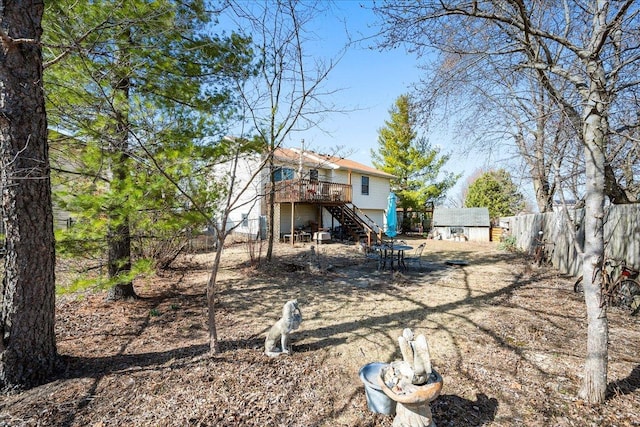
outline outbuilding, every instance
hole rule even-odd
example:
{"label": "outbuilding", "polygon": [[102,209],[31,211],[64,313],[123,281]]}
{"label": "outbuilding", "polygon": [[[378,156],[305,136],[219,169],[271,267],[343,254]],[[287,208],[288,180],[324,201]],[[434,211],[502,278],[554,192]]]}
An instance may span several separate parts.
{"label": "outbuilding", "polygon": [[433,237],[439,239],[490,242],[490,220],[488,208],[484,207],[472,208],[449,208],[435,207],[433,215]]}

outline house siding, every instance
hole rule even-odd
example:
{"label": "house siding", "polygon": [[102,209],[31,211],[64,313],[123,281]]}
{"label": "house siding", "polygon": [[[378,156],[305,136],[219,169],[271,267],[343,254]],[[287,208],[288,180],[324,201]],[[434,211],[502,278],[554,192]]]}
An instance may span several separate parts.
{"label": "house siding", "polygon": [[[366,216],[365,220],[373,229],[376,233],[383,230],[386,222],[385,216],[385,212],[378,209],[363,209],[362,211]],[[367,218],[374,222],[371,224],[369,220],[368,222]],[[382,230],[377,229],[381,228]]]}
{"label": "house siding", "polygon": [[[346,164],[339,165],[332,163],[332,159],[317,157],[318,163],[313,160],[305,161],[301,167],[297,155],[289,154],[275,159],[275,165],[294,169],[294,179],[309,179],[311,170],[318,170],[318,180],[352,186],[352,203],[368,217],[367,222],[382,226],[384,221],[388,195],[390,190],[390,176],[379,176],[382,172],[372,169],[370,173],[352,170],[361,166],[365,169],[369,168],[353,162],[339,161]],[[240,233],[250,233],[255,236],[258,230],[252,230],[252,224],[259,224],[259,216],[267,214],[267,204],[265,198],[257,199],[257,195],[262,193],[269,180],[269,171],[265,169],[260,174],[256,185],[252,185],[240,198],[229,216],[229,225],[233,226],[243,221],[243,215],[247,215],[249,227],[240,226],[235,230]],[[295,203],[294,227],[308,228],[311,224],[327,228],[339,226],[339,222],[331,217],[328,211],[310,203]],[[237,188],[242,188],[249,180],[260,164],[261,157],[257,155],[249,155],[244,158],[235,172]],[[276,205],[275,215],[274,234],[277,238],[291,231],[291,203],[281,203]],[[228,165],[221,164],[215,167],[211,175],[218,179],[230,176],[231,172]],[[361,195],[361,176],[369,176],[369,195]]]}
{"label": "house siding", "polygon": [[[389,179],[358,173],[352,173],[353,199],[353,204],[363,210],[376,209],[386,209],[387,201],[390,191],[390,183]],[[362,176],[369,176],[369,195],[363,195],[361,191],[361,180]]]}
{"label": "house siding", "polygon": [[[229,180],[235,171],[235,177],[234,187],[239,190],[248,185],[247,190],[240,194],[235,206],[228,215],[227,228],[237,226],[233,232],[243,234],[256,235],[259,228],[259,218],[262,213],[262,203],[258,196],[261,192],[262,183],[262,179],[256,179],[255,182],[250,182],[253,174],[260,164],[259,156],[255,155],[250,155],[240,160],[234,172],[230,169],[231,163],[222,163],[214,166],[211,173],[214,180],[224,179]],[[238,225],[242,223],[244,214],[246,214],[248,226]]]}
{"label": "house siding", "polygon": [[[362,211],[361,217],[373,228],[383,227],[385,222],[385,210],[390,189],[390,179],[357,172],[352,172],[345,170],[332,170],[330,180],[337,183],[350,184],[352,187],[352,204]],[[323,227],[330,228],[338,226],[339,222],[331,217],[327,211],[323,209],[322,218]],[[369,176],[369,195],[362,194],[362,188],[361,184],[362,176]]]}
{"label": "house siding", "polygon": [[[308,204],[295,204],[294,228],[299,228],[306,229],[310,227],[310,222],[317,222],[317,206]],[[292,205],[289,203],[281,203],[279,211],[278,209],[280,220],[279,222],[280,228],[278,236],[282,237],[283,234],[287,234],[291,232],[291,209]]]}

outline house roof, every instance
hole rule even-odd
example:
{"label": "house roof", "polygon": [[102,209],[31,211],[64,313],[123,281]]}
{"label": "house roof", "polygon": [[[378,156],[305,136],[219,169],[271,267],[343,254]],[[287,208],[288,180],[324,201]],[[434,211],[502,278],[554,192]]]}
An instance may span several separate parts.
{"label": "house roof", "polygon": [[347,170],[359,172],[364,174],[382,177],[391,179],[396,177],[395,176],[369,166],[347,159],[335,156],[316,153],[308,150],[302,150],[295,148],[278,148],[275,152],[276,158],[289,163],[296,164],[300,162],[301,157],[304,165],[322,169]]}
{"label": "house roof", "polygon": [[447,208],[435,207],[433,215],[433,224],[435,227],[452,226],[463,226],[490,227],[490,221],[488,208],[484,207],[470,208]]}

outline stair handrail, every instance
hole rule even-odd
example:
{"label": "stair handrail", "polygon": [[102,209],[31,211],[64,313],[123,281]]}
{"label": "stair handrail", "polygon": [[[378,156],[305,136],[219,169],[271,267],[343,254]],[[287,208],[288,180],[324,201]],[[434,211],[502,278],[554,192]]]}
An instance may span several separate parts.
{"label": "stair handrail", "polygon": [[[382,234],[382,228],[359,208],[352,203],[351,203],[349,207],[347,203],[343,203],[338,205],[332,205],[339,211],[335,214],[332,212],[330,207],[326,207],[333,217],[337,218],[343,226],[346,226],[345,218],[347,218],[361,228],[366,235],[367,239],[367,245],[372,246],[372,240],[379,242],[383,241]],[[350,227],[349,230],[355,239],[358,237]],[[366,223],[364,217],[370,222],[370,224]],[[336,214],[340,214],[339,218]],[[377,231],[373,228],[377,228]]]}
{"label": "stair handrail", "polygon": [[372,233],[375,237],[375,233],[372,227],[369,226],[358,214],[355,209],[359,209],[354,205],[352,203],[352,207],[347,206],[345,203],[342,207],[343,213],[348,211],[348,216],[362,227],[367,236],[367,246],[371,246],[371,240]]}
{"label": "stair handrail", "polygon": [[[346,206],[354,215],[356,220],[360,223],[364,230],[367,234],[368,245],[371,246],[371,240],[372,235],[375,236],[377,241],[382,241],[382,229],[365,213],[359,208],[355,204],[351,203],[351,207]],[[372,224],[378,228],[378,232],[369,224]],[[365,222],[362,217],[366,218],[370,223]]]}
{"label": "stair handrail", "polygon": [[[369,227],[369,228],[373,234],[377,237],[378,241],[383,241],[382,232],[383,234],[382,228],[364,212],[359,208],[356,205],[352,204],[353,208],[352,208],[356,214],[358,216],[362,215],[364,217],[372,224],[377,228],[377,232],[372,228],[374,227]],[[365,225],[367,225],[366,222]]]}

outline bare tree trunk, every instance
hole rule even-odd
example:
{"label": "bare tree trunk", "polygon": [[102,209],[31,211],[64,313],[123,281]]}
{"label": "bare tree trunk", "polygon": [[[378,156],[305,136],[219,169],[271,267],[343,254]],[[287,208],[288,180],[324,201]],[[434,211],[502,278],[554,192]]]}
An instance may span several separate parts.
{"label": "bare tree trunk", "polygon": [[[238,165],[242,157],[241,155],[244,151],[241,147],[237,147],[234,157],[231,169],[228,171],[231,178],[228,184],[228,192],[220,220],[219,226],[214,222],[210,224],[216,231],[216,240],[217,244],[215,257],[207,287],[208,322],[210,354],[215,354],[220,352],[215,317],[215,301],[217,289],[217,276],[221,262],[222,254],[227,236],[233,231],[235,227],[228,227],[230,215],[234,209],[239,195],[243,193],[249,188],[247,183],[239,183],[236,180]],[[235,193],[237,189],[240,193]],[[257,173],[261,173],[258,169]],[[237,183],[240,187],[236,187]]]}
{"label": "bare tree trunk", "polygon": [[42,34],[41,21],[44,7],[41,1],[18,0],[2,3],[0,9],[1,35],[0,64],[0,161],[1,216],[5,226],[6,252],[4,259],[4,274],[0,288],[0,389],[28,387],[45,381],[55,371],[56,347],[54,328],[55,314],[55,257],[50,175],[47,139],[47,126],[42,75],[42,54],[39,42]]}
{"label": "bare tree trunk", "polygon": [[267,263],[272,261],[273,249],[275,238],[274,234],[275,232],[275,180],[273,168],[274,166],[274,162],[273,157],[275,148],[272,144],[269,155],[269,159],[267,163],[269,176],[270,189],[267,195],[268,228],[268,246],[266,256]]}
{"label": "bare tree trunk", "polygon": [[553,208],[553,196],[551,188],[552,188],[547,177],[548,176],[540,177],[533,176],[532,180],[535,193],[536,201],[538,208],[541,213],[550,212]]}
{"label": "bare tree trunk", "polygon": [[[550,169],[548,165],[550,160],[545,154],[545,148],[548,144],[547,140],[548,136],[547,125],[547,116],[544,114],[547,106],[541,103],[538,107],[539,115],[536,120],[535,145],[534,153],[535,165],[535,173],[533,177],[533,182],[536,195],[536,199],[540,213],[542,213],[553,210],[553,197],[552,188],[549,183],[549,175]],[[557,153],[560,157],[563,153]]]}
{"label": "bare tree trunk", "polygon": [[612,204],[627,204],[632,203],[632,198],[630,198],[626,191],[621,187],[616,177],[613,169],[609,163],[605,167],[605,193],[609,198]]}
{"label": "bare tree trunk", "polygon": [[265,163],[268,170],[271,187],[266,199],[268,229],[266,261],[271,263],[276,236],[275,219],[274,153],[292,132],[302,130],[311,124],[319,126],[318,118],[334,108],[322,104],[322,98],[330,99],[330,93],[324,93],[323,83],[338,62],[333,60],[325,61],[316,58],[310,61],[305,48],[306,43],[311,41],[307,36],[305,28],[318,14],[324,13],[325,6],[331,3],[320,1],[302,2],[295,0],[275,0],[271,2],[248,2],[232,0],[228,4],[242,23],[253,29],[252,35],[258,66],[255,76],[248,79],[252,90],[246,91],[246,75],[238,86],[238,90],[248,111],[247,117],[259,133],[262,140],[268,147],[268,158]]}
{"label": "bare tree trunk", "polygon": [[216,290],[217,276],[221,260],[221,255],[223,248],[226,234],[218,234],[216,254],[214,260],[211,273],[207,285],[208,318],[209,339],[210,353],[215,354],[220,352],[215,319],[215,302]]}
{"label": "bare tree trunk", "polygon": [[604,403],[607,383],[608,345],[608,323],[605,305],[602,302],[601,285],[602,273],[601,269],[604,253],[604,234],[603,229],[605,192],[606,136],[608,132],[608,122],[606,116],[601,112],[606,111],[606,96],[604,90],[605,75],[601,64],[592,62],[586,67],[591,73],[589,97],[583,115],[583,137],[585,150],[586,174],[585,223],[585,239],[583,261],[584,293],[587,311],[588,323],[587,350],[584,381],[580,393],[580,397],[591,403]]}
{"label": "bare tree trunk", "polygon": [[[402,42],[421,41],[424,34],[430,34],[429,42],[447,52],[475,55],[481,51],[487,58],[508,57],[515,62],[500,62],[516,73],[528,68],[536,71],[538,82],[570,122],[572,131],[579,131],[585,158],[585,240],[583,258],[584,293],[588,319],[588,332],[584,381],[579,395],[590,403],[604,402],[607,384],[608,328],[606,308],[602,304],[601,285],[604,245],[603,228],[605,195],[614,203],[629,199],[607,163],[609,138],[625,138],[630,142],[634,138],[630,132],[612,133],[609,124],[622,125],[632,122],[635,129],[636,122],[626,118],[635,115],[634,104],[623,100],[633,99],[638,87],[637,1],[592,0],[585,3],[567,2],[422,2],[416,6],[387,4],[380,7],[388,33],[389,46]],[[511,52],[528,55],[527,61],[511,56]],[[493,53],[486,52],[487,40],[491,40]],[[579,20],[584,23],[580,29],[572,24]],[[478,61],[479,66],[486,66],[485,61]],[[556,182],[561,183],[561,177],[556,176]]]}

